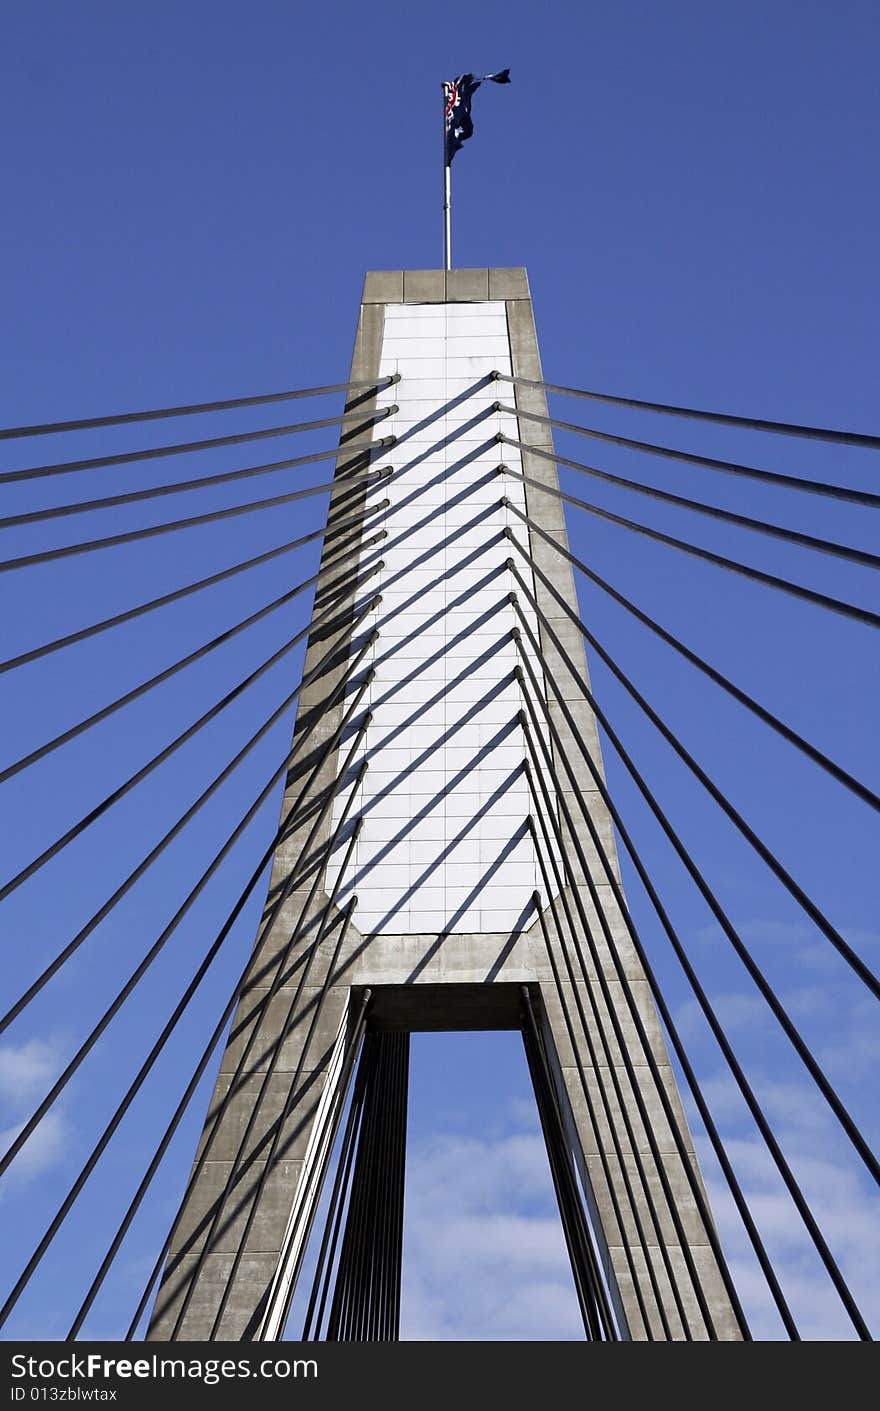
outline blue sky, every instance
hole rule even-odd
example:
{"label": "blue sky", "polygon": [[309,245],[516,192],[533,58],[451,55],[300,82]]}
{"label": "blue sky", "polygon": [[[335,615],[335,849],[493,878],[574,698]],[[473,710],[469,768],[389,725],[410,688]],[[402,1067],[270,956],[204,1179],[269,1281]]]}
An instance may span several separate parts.
{"label": "blue sky", "polygon": [[[0,228],[0,425],[331,383],[346,377],[364,269],[437,266],[441,259],[440,80],[510,65],[513,85],[476,94],[474,138],[455,159],[453,248],[457,265],[527,265],[548,379],[651,399],[877,432],[878,10],[868,1],[586,6],[489,2],[459,15],[420,5],[165,3],[136,7],[88,1],[23,5],[6,18],[1,90],[4,213]],[[410,1336],[571,1337],[578,1326],[520,1058],[504,1039],[414,1043],[405,1326]],[[847,768],[877,787],[877,650],[872,632],[572,512],[573,549]],[[702,681],[588,585],[580,585],[584,615],[684,740],[862,954],[876,963],[876,818]],[[857,984],[645,724],[604,669],[594,664],[595,689],[856,1115],[876,1137],[876,1026]],[[866,1243],[877,1224],[866,1181],[611,755],[608,778],[863,1304],[880,1319]],[[280,724],[0,1047],[0,1129],[16,1128],[282,758],[290,722]],[[287,692],[295,652],[205,734],[5,903],[1,918],[10,999],[73,934]],[[274,798],[176,935],[142,991],[39,1132],[0,1201],[10,1281],[28,1255],[168,1009],[274,827]],[[305,622],[306,596],[70,746],[0,787],[4,877],[15,872]],[[309,550],[2,678],[2,768],[315,570]],[[321,499],[0,576],[3,658],[318,527]],[[110,1235],[254,932],[252,905],[210,983],[5,1331],[22,1336],[62,1336],[85,1287],[82,1256]],[[630,873],[629,896],[806,1332],[831,1338],[847,1334]],[[560,436],[560,453],[864,548],[876,542],[867,513]],[[685,425],[556,400],[557,416],[807,476],[875,487],[876,454]],[[601,488],[572,472],[562,478],[571,492],[876,610],[871,573]],[[176,1143],[86,1330],[117,1336],[175,1206],[199,1124],[198,1112]],[[3,515],[265,460],[234,447],[198,463],[170,461],[3,487]],[[4,532],[4,557],[165,520],[162,502]],[[173,441],[168,425],[3,446],[0,469]],[[758,1332],[779,1335],[722,1192],[718,1218]],[[279,475],[175,499],[182,514],[280,491]],[[294,415],[240,414],[240,429],[328,413],[339,402],[297,403]],[[469,1303],[438,1249],[470,1250]],[[221,434],[230,424],[206,418],[194,434]],[[328,444],[328,436],[297,440],[295,454]],[[450,1173],[439,1207],[431,1185],[443,1170]]]}

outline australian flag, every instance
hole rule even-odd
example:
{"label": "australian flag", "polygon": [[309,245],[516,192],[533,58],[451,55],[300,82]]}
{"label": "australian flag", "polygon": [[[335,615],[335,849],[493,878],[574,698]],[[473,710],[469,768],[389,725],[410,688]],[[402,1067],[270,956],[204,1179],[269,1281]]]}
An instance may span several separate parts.
{"label": "australian flag", "polygon": [[473,135],[473,123],[471,115],[471,104],[473,95],[484,79],[503,84],[511,82],[509,68],[496,73],[477,76],[467,73],[443,84],[445,100],[446,160],[448,165],[462,144]]}

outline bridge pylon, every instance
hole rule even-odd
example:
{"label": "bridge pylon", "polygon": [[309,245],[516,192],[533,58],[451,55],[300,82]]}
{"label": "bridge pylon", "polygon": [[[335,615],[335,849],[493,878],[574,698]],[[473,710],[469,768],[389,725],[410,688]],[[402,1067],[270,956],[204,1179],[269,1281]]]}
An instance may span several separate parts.
{"label": "bridge pylon", "polygon": [[[521,1029],[587,1337],[599,1339],[739,1339],[742,1329],[663,1034],[625,906],[583,642],[568,613],[578,611],[572,570],[546,537],[567,546],[565,524],[553,462],[499,440],[499,434],[552,452],[550,428],[497,409],[501,374],[541,381],[541,360],[524,268],[369,272],[360,308],[351,379],[375,381],[375,390],[351,394],[338,458],[290,767],[266,908],[150,1321],[149,1339],[280,1339],[334,1149],[342,1148],[331,1204],[339,1224],[327,1238],[326,1337],[393,1340],[399,1332],[408,1034],[422,1030]],[[516,385],[516,411],[548,414],[543,389]]]}

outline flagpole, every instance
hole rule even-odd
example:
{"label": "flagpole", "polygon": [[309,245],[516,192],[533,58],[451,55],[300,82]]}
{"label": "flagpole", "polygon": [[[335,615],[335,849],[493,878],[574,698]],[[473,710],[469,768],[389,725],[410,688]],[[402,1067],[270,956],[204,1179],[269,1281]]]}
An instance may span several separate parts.
{"label": "flagpole", "polygon": [[450,197],[451,175],[450,166],[447,160],[445,167],[444,213],[445,218],[444,233],[444,245],[445,269],[449,271],[452,267],[451,260],[451,233],[450,210]]}
{"label": "flagpole", "polygon": [[451,226],[450,213],[451,171],[449,159],[446,126],[446,105],[447,101],[445,84],[441,86],[443,97],[443,155],[444,177],[444,269],[451,270]]}

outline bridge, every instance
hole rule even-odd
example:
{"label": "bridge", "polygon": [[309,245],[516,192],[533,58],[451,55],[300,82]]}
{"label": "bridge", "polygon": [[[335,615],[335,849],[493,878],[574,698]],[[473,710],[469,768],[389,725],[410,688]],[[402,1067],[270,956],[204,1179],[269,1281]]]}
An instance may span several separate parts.
{"label": "bridge", "polygon": [[[525,269],[378,271],[366,275],[349,378],[331,385],[2,430],[5,543],[21,546],[0,562],[24,617],[30,574],[61,597],[70,561],[94,564],[95,618],[4,656],[0,672],[25,703],[34,666],[76,661],[89,686],[64,728],[0,762],[10,838],[0,891],[10,975],[0,1032],[33,1047],[58,1008],[75,1018],[76,1044],[39,1067],[33,1099],[0,1161],[11,1194],[66,1103],[81,1136],[74,1179],[44,1208],[4,1292],[0,1323],[31,1328],[49,1286],[71,1341],[115,1317],[114,1337],[131,1339],[395,1341],[401,1334],[410,1035],[507,1029],[521,1036],[585,1340],[798,1340],[811,1334],[799,1270],[820,1279],[838,1334],[871,1341],[880,1311],[868,1274],[840,1256],[841,1231],[815,1176],[830,1151],[873,1202],[880,1170],[870,1139],[872,1092],[835,1065],[814,1035],[853,1023],[871,1044],[880,989],[871,943],[827,911],[822,880],[797,861],[798,838],[836,816],[784,817],[785,846],[772,842],[655,692],[667,660],[706,705],[706,736],[740,712],[754,728],[759,768],[813,771],[819,798],[843,798],[853,838],[871,836],[880,797],[847,756],[804,731],[725,659],[743,597],[793,633],[833,623],[843,649],[868,657],[880,619],[870,545],[878,436],[679,406],[545,380]],[[16,789],[106,739],[87,798],[63,798],[35,846],[15,833]],[[740,923],[736,901],[758,868],[809,945],[794,953]],[[627,582],[636,555],[680,575],[691,622],[665,621]],[[678,816],[696,795],[729,844],[728,874],[713,878]],[[812,1145],[785,1128],[773,1083],[755,1076],[757,1050],[802,1094]],[[773,447],[835,447],[843,473],[830,478],[774,465]],[[64,932],[19,947],[22,922],[59,885]],[[137,1239],[151,1253],[126,1304],[112,1291]],[[582,545],[581,525],[619,546],[612,577]],[[789,1000],[792,958],[824,978],[805,1002]],[[269,440],[280,456],[243,467],[234,459]],[[151,703],[174,688],[174,733]],[[174,800],[175,819],[157,824],[156,785]],[[95,496],[102,471],[125,475],[124,489]],[[304,400],[303,419],[264,424]],[[223,899],[220,922],[207,921],[207,898]],[[108,688],[121,659],[131,684]],[[144,896],[147,928],[131,923]]]}

